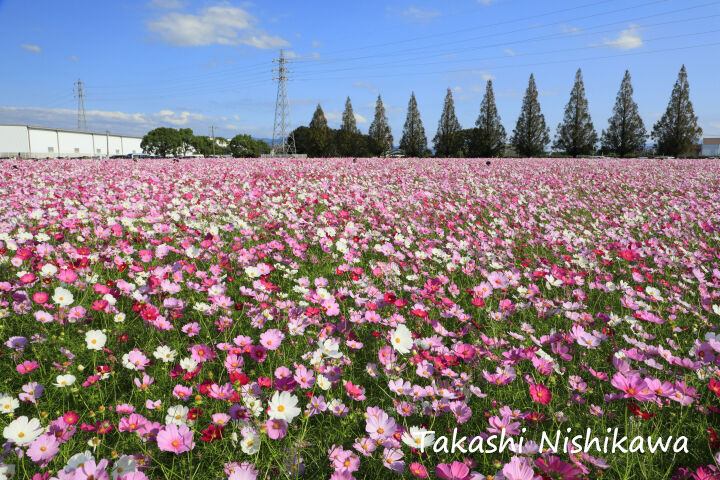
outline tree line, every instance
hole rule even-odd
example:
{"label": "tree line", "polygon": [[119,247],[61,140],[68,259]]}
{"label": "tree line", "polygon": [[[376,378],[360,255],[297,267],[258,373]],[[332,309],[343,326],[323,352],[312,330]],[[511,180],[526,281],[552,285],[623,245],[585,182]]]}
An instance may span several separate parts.
{"label": "tree line", "polygon": [[161,127],[152,130],[144,136],[141,142],[141,147],[146,153],[163,157],[181,157],[192,153],[208,157],[212,155],[231,155],[235,157],[257,157],[270,152],[270,147],[265,141],[253,138],[246,134],[239,134],[229,140],[222,137],[196,136],[190,128],[178,129],[166,127]]}
{"label": "tree line", "polygon": [[[622,157],[637,155],[645,150],[645,142],[650,136],[657,142],[656,152],[661,155],[680,156],[691,154],[702,133],[691,103],[686,69],[683,65],[678,75],[665,114],[654,124],[651,135],[647,133],[633,95],[630,73],[626,69],[607,128],[598,135],[590,116],[581,70],[578,68],[562,122],[558,125],[552,149],[573,157],[598,153]],[[550,141],[550,133],[540,106],[534,77],[531,73],[516,125],[508,139],[496,106],[492,80],[488,80],[479,115],[473,128],[463,130],[455,114],[452,91],[448,88],[433,144],[436,157],[498,157],[506,154],[506,145],[510,145],[518,156],[527,157],[544,156]],[[302,126],[293,131],[297,151],[312,157],[351,156],[360,157],[386,155],[393,149],[393,138],[381,97],[378,95],[373,121],[366,136],[358,131],[350,99],[347,98],[340,128],[335,130],[329,128],[322,107],[318,105],[308,127]],[[409,101],[406,118],[399,146],[403,154],[410,157],[431,156],[414,92]]]}

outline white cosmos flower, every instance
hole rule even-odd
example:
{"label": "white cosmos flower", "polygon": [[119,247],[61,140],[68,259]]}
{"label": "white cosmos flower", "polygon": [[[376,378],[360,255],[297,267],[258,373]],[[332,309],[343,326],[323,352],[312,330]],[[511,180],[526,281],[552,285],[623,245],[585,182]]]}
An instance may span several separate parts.
{"label": "white cosmos flower", "polygon": [[180,361],[180,365],[185,371],[190,372],[194,371],[198,364],[199,363],[191,358],[187,357],[185,358],[184,358]]}
{"label": "white cosmos flower", "polygon": [[113,480],[117,480],[117,478],[123,475],[133,472],[137,471],[137,462],[131,456],[127,455],[123,455],[116,461],[114,465],[112,470],[112,474]]}
{"label": "white cosmos flower", "polygon": [[342,354],[339,350],[339,343],[334,339],[327,338],[323,341],[322,348],[322,353],[326,356],[332,358],[338,358],[342,356]]}
{"label": "white cosmos flower", "polygon": [[285,420],[288,424],[301,413],[301,409],[297,407],[298,400],[297,397],[285,391],[281,392],[276,391],[269,402],[268,406],[269,406],[268,414],[270,419]]}
{"label": "white cosmos flower", "polygon": [[7,440],[11,441],[20,446],[28,444],[32,442],[43,433],[44,429],[40,424],[40,422],[37,418],[30,419],[26,416],[20,416],[3,429],[3,435]]}
{"label": "white cosmos flower", "polygon": [[404,432],[401,439],[405,444],[413,448],[419,449],[422,451],[429,446],[433,444],[435,438],[434,434],[428,434],[429,430],[419,427],[410,427],[408,431]]}
{"label": "white cosmos flower", "polygon": [[167,414],[165,418],[165,423],[168,424],[185,425],[188,423],[187,419],[187,415],[189,411],[189,408],[182,405],[176,405],[168,408]]}
{"label": "white cosmos flower", "polygon": [[107,336],[103,332],[99,330],[91,330],[86,332],[85,336],[86,344],[87,349],[94,350],[101,350],[105,345],[107,340]]}
{"label": "white cosmos flower", "polygon": [[58,268],[54,265],[50,264],[46,264],[41,268],[40,272],[43,277],[52,277],[56,272],[57,274]]}
{"label": "white cosmos flower", "polygon": [[153,354],[155,358],[166,363],[170,362],[174,360],[177,354],[178,353],[166,345],[162,345],[157,347]]}
{"label": "white cosmos flower", "polygon": [[0,462],[0,480],[7,480],[11,479],[15,475],[16,467],[14,464],[5,464]]}
{"label": "white cosmos flower", "polygon": [[14,412],[19,406],[19,401],[14,397],[10,395],[5,394],[0,397],[0,413],[10,414]]}
{"label": "white cosmos flower", "polygon": [[68,290],[62,287],[57,287],[54,292],[54,294],[52,298],[55,303],[60,306],[67,306],[73,303],[74,299],[73,294]]}
{"label": "white cosmos flower", "polygon": [[330,389],[331,385],[331,383],[328,378],[323,375],[324,374],[319,374],[316,379],[315,385],[316,385],[321,389],[326,391]]}
{"label": "white cosmos flower", "polygon": [[259,451],[260,447],[260,436],[256,434],[252,433],[252,434],[245,435],[240,443],[241,449],[245,454],[250,455],[255,455]]}
{"label": "white cosmos flower", "polygon": [[84,451],[86,452],[76,454],[71,457],[64,468],[65,472],[70,472],[90,461],[94,462],[95,458],[89,450]]}
{"label": "white cosmos flower", "polygon": [[391,335],[391,343],[393,347],[398,353],[403,354],[409,353],[412,347],[413,343],[412,336],[408,328],[404,324],[400,324],[393,332]]}
{"label": "white cosmos flower", "polygon": [[61,388],[72,385],[75,382],[76,378],[74,375],[70,374],[64,374],[66,375],[61,375],[57,376],[55,386],[59,388]]}

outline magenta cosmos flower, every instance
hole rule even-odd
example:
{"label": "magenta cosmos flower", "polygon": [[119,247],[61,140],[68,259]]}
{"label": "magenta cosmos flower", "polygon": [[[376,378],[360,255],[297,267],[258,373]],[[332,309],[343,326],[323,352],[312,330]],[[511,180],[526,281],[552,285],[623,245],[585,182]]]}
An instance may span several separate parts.
{"label": "magenta cosmos flower", "polygon": [[180,454],[193,449],[195,445],[193,441],[193,433],[187,426],[183,425],[179,426],[174,424],[170,424],[165,426],[157,435],[158,448],[162,451],[172,452],[176,454]]}
{"label": "magenta cosmos flower", "polygon": [[550,391],[547,387],[542,384],[532,384],[529,388],[530,395],[533,401],[546,405],[551,401],[552,395]]}

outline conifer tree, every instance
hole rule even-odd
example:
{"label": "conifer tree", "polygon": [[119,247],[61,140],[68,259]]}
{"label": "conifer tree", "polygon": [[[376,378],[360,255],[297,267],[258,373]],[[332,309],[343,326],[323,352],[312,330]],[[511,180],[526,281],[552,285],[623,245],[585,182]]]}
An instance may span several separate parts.
{"label": "conifer tree", "polygon": [[626,70],[617,95],[612,117],[609,120],[608,129],[602,132],[602,147],[604,151],[623,157],[643,151],[647,133],[638,111],[638,107],[632,97],[633,93],[629,71]]}
{"label": "conifer tree", "polygon": [[702,130],[698,125],[698,117],[694,115],[694,111],[690,98],[689,86],[686,69],[684,64],[679,73],[670,98],[666,111],[659,121],[654,125],[652,135],[657,142],[657,152],[664,155],[679,156],[690,153],[692,145],[696,143],[702,134]]}
{"label": "conifer tree", "polygon": [[494,157],[503,155],[505,149],[506,133],[497,110],[492,84],[492,80],[488,80],[486,87],[486,91],[481,104],[480,111],[473,134],[473,139],[471,148],[473,156],[482,157]]}
{"label": "conifer tree", "polygon": [[342,115],[342,122],[340,130],[352,133],[360,133],[359,129],[357,128],[356,121],[351,103],[349,95],[346,100],[345,109]]}
{"label": "conifer tree", "polygon": [[369,128],[368,134],[378,147],[378,154],[386,154],[392,150],[393,144],[393,139],[383,103],[380,95],[379,94],[376,103],[374,119]]}
{"label": "conifer tree", "polygon": [[412,157],[418,157],[422,156],[427,147],[427,140],[418,109],[416,100],[413,91],[409,102],[407,115],[403,130],[403,134],[400,143],[400,148],[404,151],[405,155]]}
{"label": "conifer tree", "polygon": [[452,95],[450,88],[448,88],[444,102],[443,110],[438,125],[437,131],[433,140],[436,156],[441,157],[451,157],[457,154],[460,149],[458,133],[461,129],[459,122],[456,117]]}
{"label": "conifer tree", "polygon": [[553,147],[563,151],[570,156],[575,157],[594,153],[598,138],[589,113],[581,69],[577,69],[574,85],[571,91],[570,99],[565,109],[563,122],[558,127],[555,141]]}
{"label": "conifer tree", "polygon": [[326,156],[330,154],[329,149],[331,142],[331,133],[324,113],[320,105],[318,104],[309,126],[309,133],[310,141],[308,147],[308,155],[316,157]]}
{"label": "conifer tree", "polygon": [[533,74],[531,74],[526,92],[523,101],[522,109],[512,136],[511,142],[516,151],[521,156],[528,157],[544,155],[545,147],[550,141],[549,134],[549,129],[546,125],[538,100],[538,94]]}

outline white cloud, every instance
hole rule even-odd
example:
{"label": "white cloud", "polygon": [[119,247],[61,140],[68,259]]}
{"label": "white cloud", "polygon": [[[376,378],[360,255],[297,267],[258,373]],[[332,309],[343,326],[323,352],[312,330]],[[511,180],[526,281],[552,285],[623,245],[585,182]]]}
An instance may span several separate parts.
{"label": "white cloud", "polygon": [[613,40],[604,39],[604,45],[621,50],[626,50],[638,48],[642,46],[643,42],[640,36],[638,25],[630,25],[628,29],[622,30],[617,38]]}
{"label": "white cloud", "polygon": [[[342,112],[334,111],[330,111],[328,112],[324,112],[326,119],[329,123],[336,123],[340,124],[342,121]],[[361,124],[368,123],[368,120],[363,116],[355,112],[354,115],[356,122]]]}
{"label": "white cloud", "polygon": [[[193,122],[206,122],[213,118],[200,114],[186,111],[178,112],[167,109],[152,113],[131,113],[119,111],[87,110],[86,115],[91,131],[103,131],[107,129],[119,133],[144,133],[153,128],[164,125],[169,125],[177,127],[186,126]],[[24,107],[0,106],[0,113],[3,119],[11,123],[27,124],[61,128],[76,128],[77,111],[73,109],[58,108]]]}
{"label": "white cloud", "polygon": [[496,77],[488,72],[484,71],[473,70],[472,73],[475,74],[480,75],[483,80],[486,81],[491,80],[495,80]]}
{"label": "white cloud", "polygon": [[582,33],[583,31],[580,27],[575,27],[563,24],[561,27],[562,32],[568,34],[572,35],[576,35]]}
{"label": "white cloud", "polygon": [[153,21],[148,24],[149,30],[159,35],[164,42],[176,46],[205,46],[214,44],[227,45],[245,45],[262,49],[273,49],[290,45],[287,41],[278,36],[272,36],[255,27],[257,20],[252,15],[242,8],[223,5],[202,8],[197,14],[187,14],[176,12],[168,13]]}
{"label": "white cloud", "polygon": [[184,7],[184,4],[179,0],[151,0],[149,4],[150,7],[154,8],[171,10],[172,9],[180,9]]}
{"label": "white cloud", "polygon": [[503,52],[510,56],[516,56],[516,52],[510,49],[504,49]]}
{"label": "white cloud", "polygon": [[477,0],[479,4],[480,3],[486,5],[488,5],[494,2],[496,0]]}
{"label": "white cloud", "polygon": [[298,54],[292,50],[285,50],[284,53],[285,58],[292,59],[320,59],[321,57],[319,53],[318,52],[314,52],[309,55],[302,55]]}
{"label": "white cloud", "polygon": [[422,10],[418,8],[412,6],[401,12],[403,16],[410,21],[421,22],[427,22],[441,15],[440,11],[432,10]]}
{"label": "white cloud", "polygon": [[333,111],[325,111],[324,113],[327,121],[330,122],[339,122],[342,120],[342,116],[341,112]]}
{"label": "white cloud", "polygon": [[74,62],[78,62],[79,61],[78,57],[73,55],[74,56],[70,56],[69,59]]}
{"label": "white cloud", "polygon": [[453,91],[457,93],[462,92],[462,90],[463,90],[461,86],[455,86],[453,89]]}
{"label": "white cloud", "polygon": [[311,44],[312,47],[315,48],[322,46],[322,42],[318,41],[312,41]]}
{"label": "white cloud", "polygon": [[21,47],[26,50],[29,51],[37,53],[41,53],[43,51],[42,50],[39,46],[35,45],[27,44],[22,44]]}

